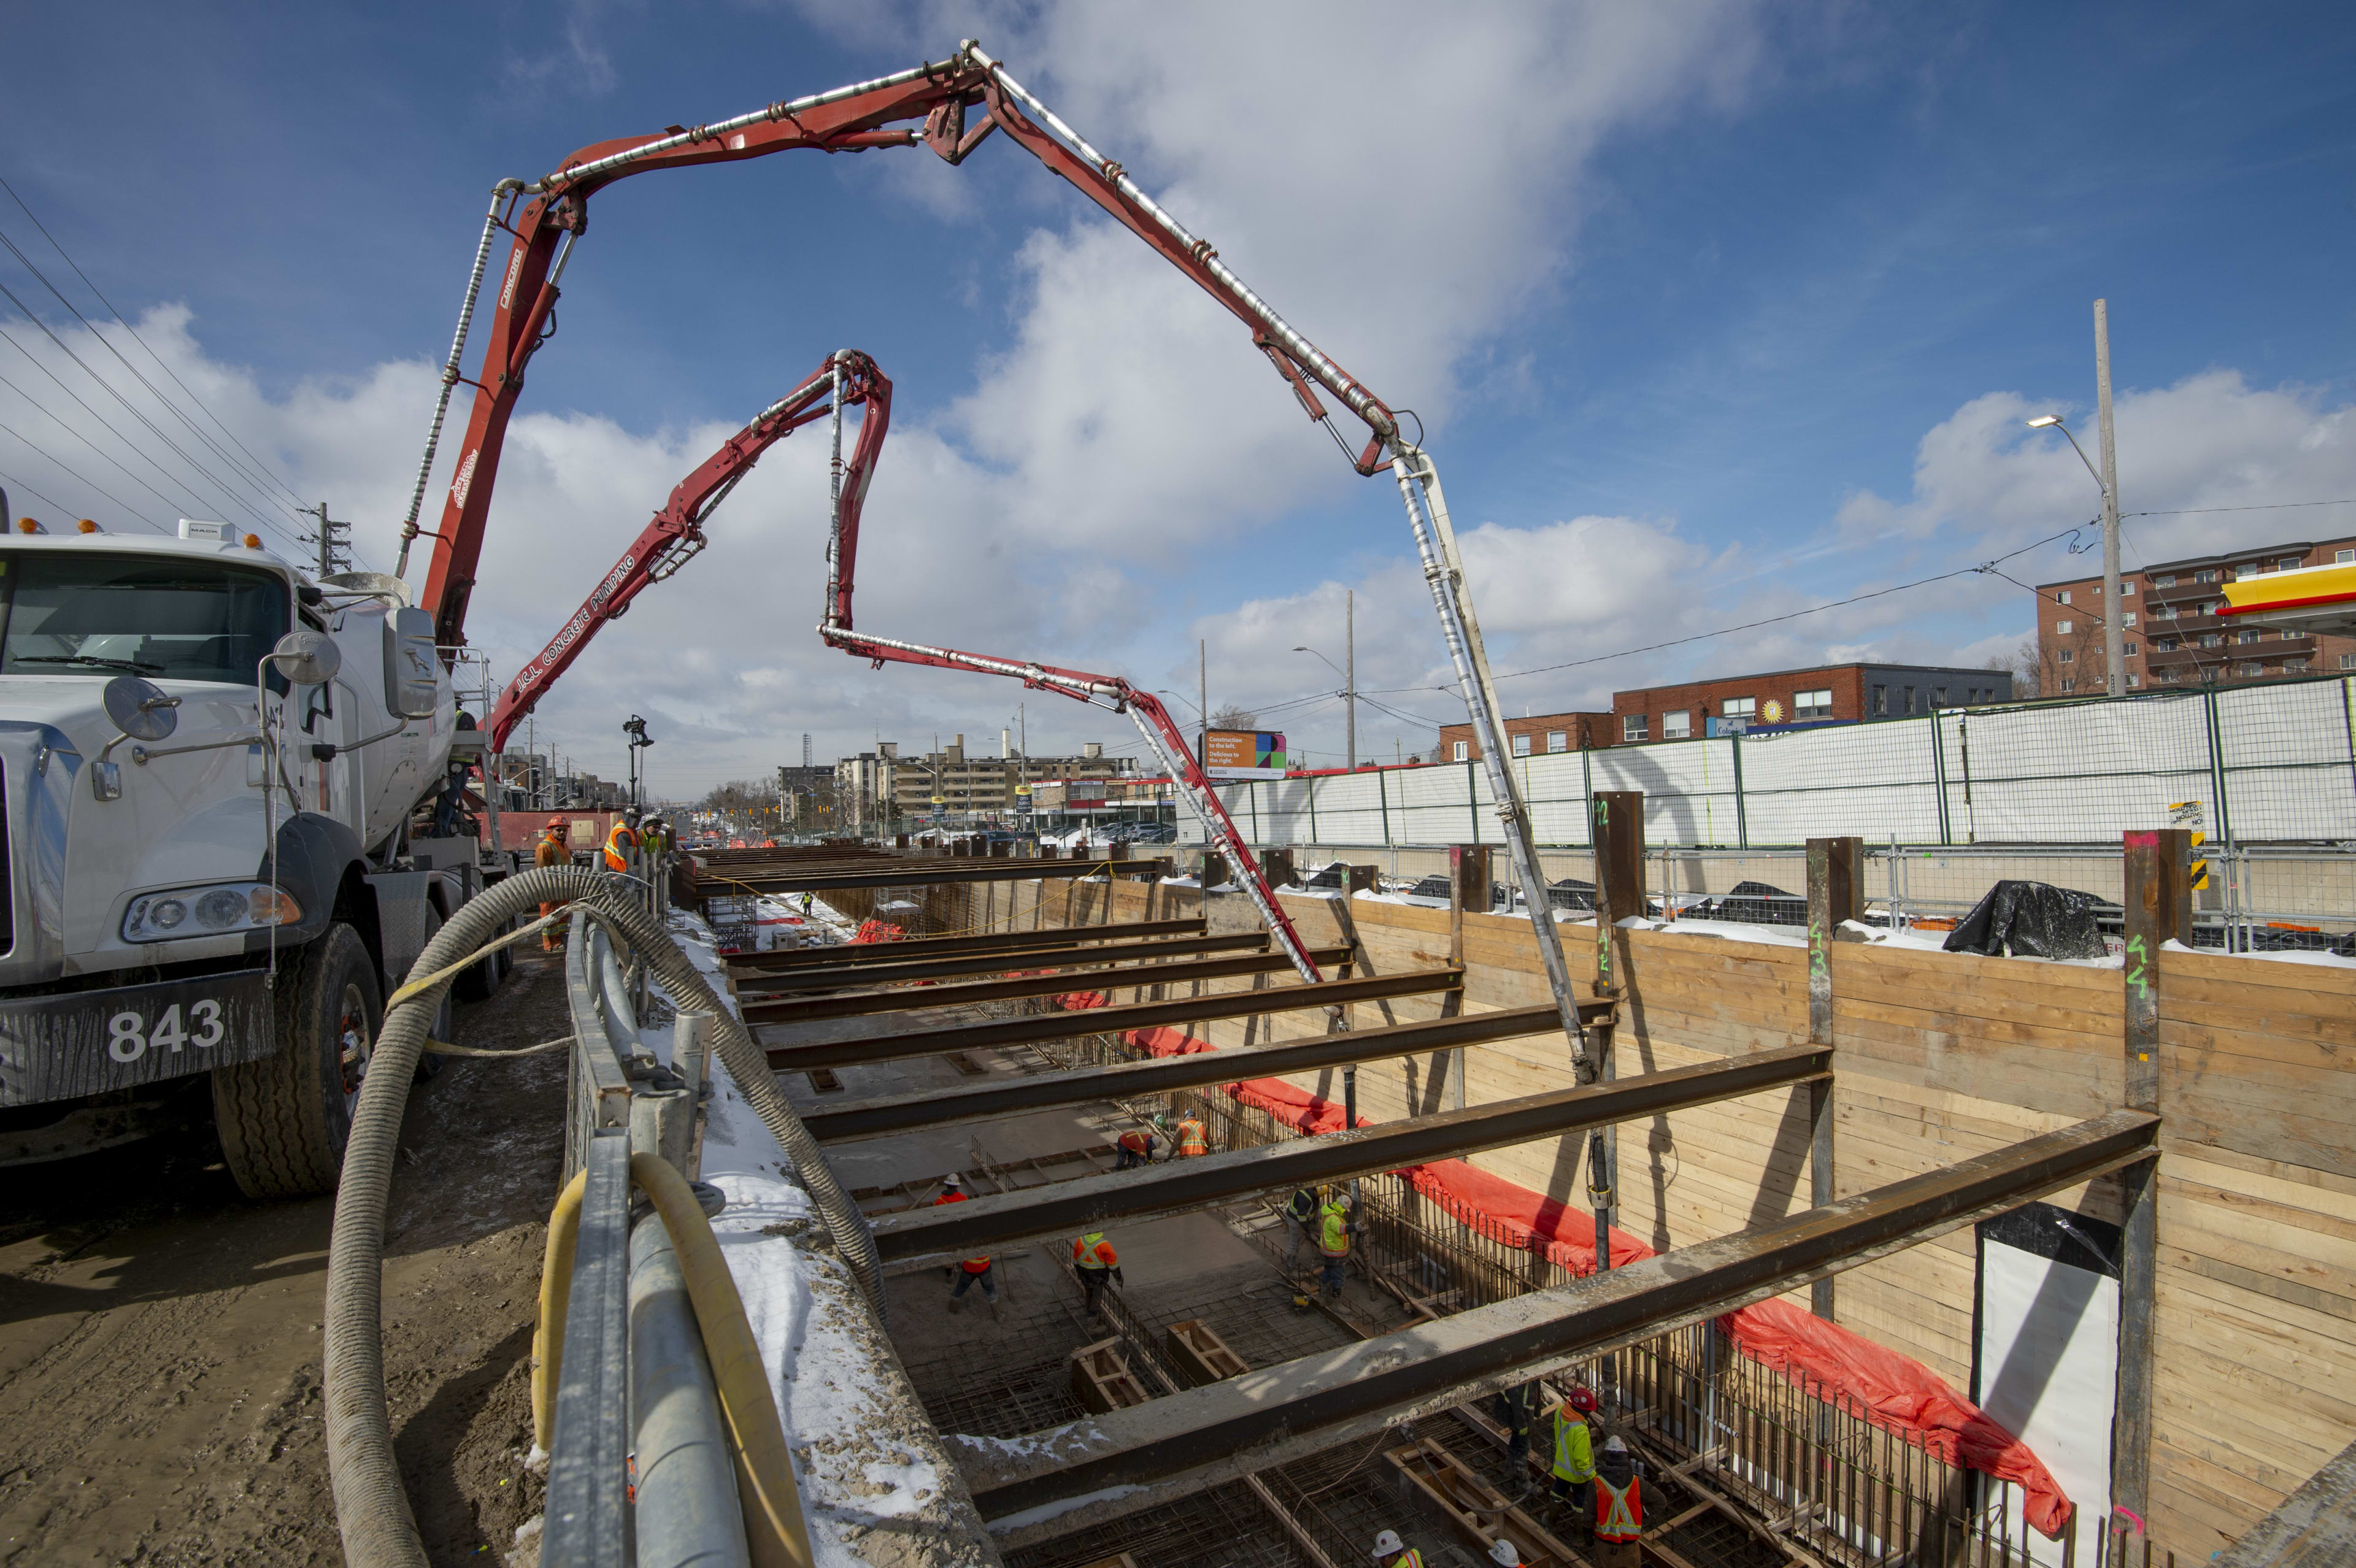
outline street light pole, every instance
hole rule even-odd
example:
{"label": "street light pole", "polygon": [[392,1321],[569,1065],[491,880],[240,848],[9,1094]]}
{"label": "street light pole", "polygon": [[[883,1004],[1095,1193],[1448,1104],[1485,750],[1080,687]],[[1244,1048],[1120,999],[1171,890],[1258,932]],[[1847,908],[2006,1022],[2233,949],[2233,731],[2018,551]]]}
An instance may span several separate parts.
{"label": "street light pole", "polygon": [[2121,601],[2119,513],[2116,491],[2110,359],[2106,299],[2097,299],[2094,304],[2096,357],[2101,483],[2104,494],[2104,638],[2107,695],[2116,699],[2124,690],[2124,615]]}
{"label": "street light pole", "polygon": [[1345,590],[1345,656],[1346,755],[1348,770],[1354,773],[1358,766],[1355,743],[1355,590]]}

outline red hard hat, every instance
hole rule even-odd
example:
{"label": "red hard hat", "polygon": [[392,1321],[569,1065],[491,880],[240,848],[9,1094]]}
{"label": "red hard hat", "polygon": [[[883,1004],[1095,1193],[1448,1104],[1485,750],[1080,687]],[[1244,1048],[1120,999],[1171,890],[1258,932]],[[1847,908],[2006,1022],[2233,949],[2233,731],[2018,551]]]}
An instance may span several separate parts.
{"label": "red hard hat", "polygon": [[567,818],[561,816],[556,816],[549,819],[543,826],[547,828],[562,828],[567,827]]}
{"label": "red hard hat", "polygon": [[1574,1410],[1583,1414],[1594,1413],[1600,1407],[1596,1395],[1584,1385],[1574,1387],[1568,1395],[1566,1403]]}

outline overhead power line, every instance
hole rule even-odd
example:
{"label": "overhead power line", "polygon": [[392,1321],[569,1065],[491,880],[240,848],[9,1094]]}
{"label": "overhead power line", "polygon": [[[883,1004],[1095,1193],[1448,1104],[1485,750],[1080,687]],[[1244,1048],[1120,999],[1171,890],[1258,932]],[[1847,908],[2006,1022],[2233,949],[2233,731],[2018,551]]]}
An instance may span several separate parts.
{"label": "overhead power line", "polygon": [[156,365],[241,452],[285,495],[299,506],[302,497],[267,462],[254,453],[200,397],[181,379],[80,268],[4,176],[0,178],[0,190],[5,190],[66,264]]}
{"label": "overhead power line", "polygon": [[[0,376],[0,384],[16,392],[43,414],[177,511],[193,513],[206,509],[185,499],[166,496],[103,450],[27,392]],[[102,416],[2,327],[0,338],[15,347],[75,402],[131,451],[170,482],[175,477]]]}
{"label": "overhead power line", "polygon": [[[23,434],[4,422],[0,422],[0,432],[4,432],[66,474],[123,510],[159,531],[165,531],[161,526],[91,480]],[[5,531],[8,519],[0,519],[0,531]]]}

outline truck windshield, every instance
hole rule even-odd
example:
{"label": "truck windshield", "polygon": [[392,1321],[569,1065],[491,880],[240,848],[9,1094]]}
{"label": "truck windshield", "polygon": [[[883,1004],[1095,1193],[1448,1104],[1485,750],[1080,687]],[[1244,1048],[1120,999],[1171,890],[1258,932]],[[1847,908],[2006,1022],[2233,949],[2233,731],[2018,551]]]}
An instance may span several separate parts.
{"label": "truck windshield", "polygon": [[286,584],[275,574],[203,560],[95,552],[27,551],[0,555],[0,675],[81,674],[104,677],[125,672],[166,678],[253,684],[257,664],[289,627]]}

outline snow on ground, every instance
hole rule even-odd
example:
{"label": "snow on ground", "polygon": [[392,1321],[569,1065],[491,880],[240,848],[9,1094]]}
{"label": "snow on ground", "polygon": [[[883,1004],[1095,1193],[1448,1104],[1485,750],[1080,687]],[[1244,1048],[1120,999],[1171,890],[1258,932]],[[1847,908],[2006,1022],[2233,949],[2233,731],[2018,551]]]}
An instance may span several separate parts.
{"label": "snow on ground", "polygon": [[2356,959],[2342,957],[2327,952],[2291,950],[2266,952],[2239,952],[2228,954],[2220,949],[2189,947],[2170,938],[2162,944],[2162,952],[2190,953],[2201,956],[2239,958],[2322,966],[2342,969],[2356,969]]}
{"label": "snow on ground", "polygon": [[[875,1563],[980,1563],[977,1516],[937,1434],[899,1370],[897,1360],[777,1142],[715,1057],[700,1176],[724,1194],[727,1206],[712,1224],[776,1391],[818,1568],[851,1568]],[[734,1012],[710,930],[693,915],[672,912],[671,934]],[[668,1059],[669,1030],[648,1030],[648,1049]],[[829,908],[824,916],[846,933],[853,927]]]}

